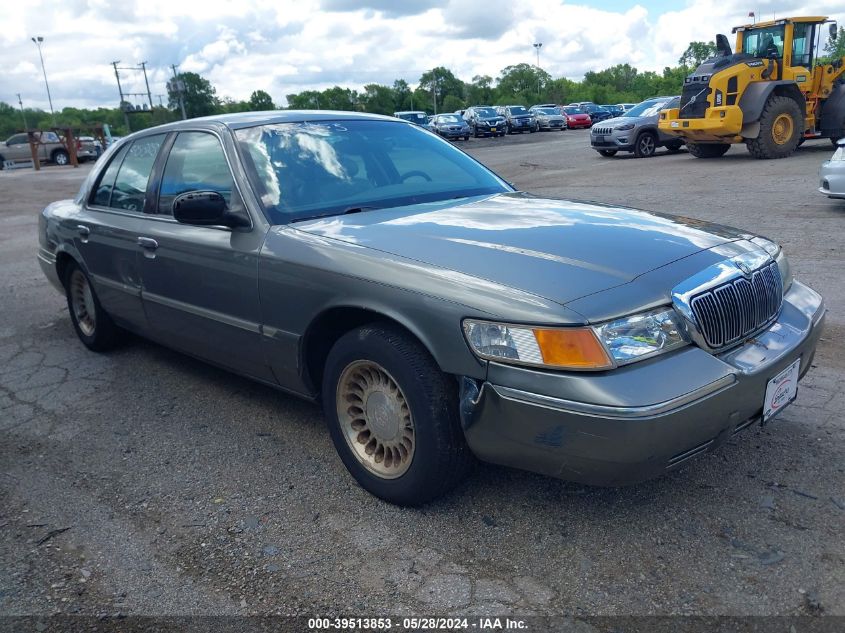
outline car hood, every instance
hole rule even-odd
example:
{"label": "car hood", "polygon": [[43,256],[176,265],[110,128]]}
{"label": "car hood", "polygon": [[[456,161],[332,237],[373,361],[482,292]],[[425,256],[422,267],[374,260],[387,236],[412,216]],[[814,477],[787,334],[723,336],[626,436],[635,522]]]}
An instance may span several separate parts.
{"label": "car hood", "polygon": [[606,119],[601,123],[608,125],[615,125],[630,124],[639,125],[647,123],[655,123],[657,120],[657,115],[652,116],[645,116],[633,117],[619,116],[607,119]]}
{"label": "car hood", "polygon": [[524,193],[511,193],[453,201],[377,210],[294,223],[294,229],[407,258],[506,285],[562,304],[627,283],[650,271],[699,252],[744,237],[739,231],[686,218],[592,203],[540,198]]}

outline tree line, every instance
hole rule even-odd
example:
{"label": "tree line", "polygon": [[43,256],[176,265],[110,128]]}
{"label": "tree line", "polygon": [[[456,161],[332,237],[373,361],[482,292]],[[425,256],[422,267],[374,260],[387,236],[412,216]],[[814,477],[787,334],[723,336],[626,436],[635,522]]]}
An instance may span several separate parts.
{"label": "tree line", "polygon": [[[440,66],[424,72],[414,88],[403,79],[397,79],[390,85],[371,83],[359,90],[338,86],[319,91],[311,90],[285,95],[289,109],[323,109],[357,111],[386,114],[404,110],[451,112],[473,105],[493,105],[551,103],[563,104],[589,100],[598,104],[638,102],[653,96],[678,94],[687,75],[704,60],[713,55],[716,49],[714,42],[692,42],[679,59],[677,66],[665,67],[662,72],[641,71],[629,64],[618,64],[604,70],[587,72],[581,81],[553,77],[541,68],[525,63],[506,66],[497,77],[479,74],[466,83],[447,68]],[[196,73],[184,72],[179,75],[185,91],[177,94],[169,84],[167,105],[125,115],[119,108],[102,108],[92,109],[64,108],[53,117],[43,110],[27,108],[23,110],[0,101],[0,141],[24,128],[24,118],[29,129],[48,129],[52,127],[71,127],[83,130],[94,125],[108,124],[114,136],[127,134],[126,118],[133,131],[181,119],[181,98],[188,118],[225,113],[280,109],[265,90],[255,90],[245,102],[219,96],[209,80]],[[845,57],[845,28],[840,27],[838,39],[829,39],[820,62]]]}

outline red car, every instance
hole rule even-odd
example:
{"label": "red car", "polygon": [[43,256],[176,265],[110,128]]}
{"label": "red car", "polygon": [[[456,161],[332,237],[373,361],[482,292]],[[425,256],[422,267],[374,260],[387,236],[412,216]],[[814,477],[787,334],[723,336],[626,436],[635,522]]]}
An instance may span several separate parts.
{"label": "red car", "polygon": [[582,112],[580,108],[572,106],[565,106],[560,108],[561,112],[566,118],[567,129],[590,128],[592,124],[591,118],[587,113]]}

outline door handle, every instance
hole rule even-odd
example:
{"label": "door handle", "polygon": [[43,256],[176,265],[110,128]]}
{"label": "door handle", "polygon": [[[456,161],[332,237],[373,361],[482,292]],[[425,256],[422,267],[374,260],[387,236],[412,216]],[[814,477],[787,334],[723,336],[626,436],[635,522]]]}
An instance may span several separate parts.
{"label": "door handle", "polygon": [[137,237],[137,244],[142,247],[148,250],[154,250],[158,248],[158,244],[157,241],[151,238],[143,237]]}
{"label": "door handle", "polygon": [[84,225],[77,225],[76,228],[82,242],[87,244],[90,233],[90,228]]}

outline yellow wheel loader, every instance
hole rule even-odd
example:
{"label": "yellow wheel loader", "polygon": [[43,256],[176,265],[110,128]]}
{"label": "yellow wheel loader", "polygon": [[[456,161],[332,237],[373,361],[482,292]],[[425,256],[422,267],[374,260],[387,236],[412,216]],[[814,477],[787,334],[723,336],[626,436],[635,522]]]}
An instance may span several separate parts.
{"label": "yellow wheel loader", "polygon": [[721,157],[733,143],[745,143],[753,157],[764,159],[788,157],[806,138],[830,138],[834,142],[845,135],[845,57],[821,62],[816,58],[822,31],[829,31],[831,39],[836,37],[837,25],[824,17],[793,17],[735,27],[737,53],[732,52],[726,36],[721,34],[716,37],[717,55],[703,62],[685,81],[679,107],[662,111],[658,125],[661,131],[685,140],[690,155],[700,158]]}

